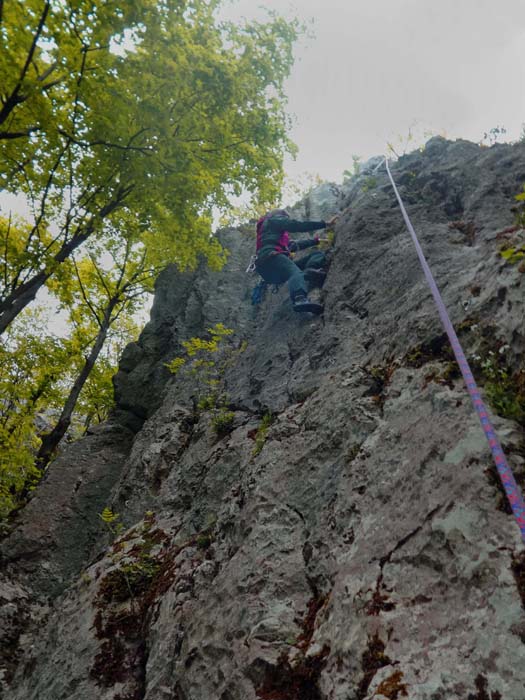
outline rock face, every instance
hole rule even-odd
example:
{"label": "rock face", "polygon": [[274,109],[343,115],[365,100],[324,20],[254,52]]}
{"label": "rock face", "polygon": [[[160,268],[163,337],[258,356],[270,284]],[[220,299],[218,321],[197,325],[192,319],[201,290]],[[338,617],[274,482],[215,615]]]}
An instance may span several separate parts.
{"label": "rock face", "polygon": [[[379,167],[340,188],[325,185],[320,200],[303,203],[298,211],[313,216],[341,212],[323,296],[326,311],[321,318],[295,316],[284,288],[257,307],[250,306],[251,279],[245,273],[254,242],[249,231],[225,230],[221,239],[231,253],[224,271],[181,274],[170,268],[159,279],[151,319],[138,342],[126,349],[115,381],[118,406],[111,424],[65,450],[1,547],[4,570],[1,586],[6,696],[14,700],[418,700],[525,700],[525,558],[519,533],[498,486],[487,445],[454,364],[384,169]],[[524,269],[501,256],[500,247],[519,249],[524,232],[513,228],[512,199],[525,182],[525,144],[488,147],[431,139],[425,151],[401,158],[392,170],[466,351],[497,414],[493,420],[520,483],[525,483],[524,397],[525,393]],[[220,323],[235,332],[219,341],[210,365],[197,367],[181,343]],[[97,514],[110,505],[125,527],[110,535]],[[173,376],[164,365],[184,355],[187,363]]]}

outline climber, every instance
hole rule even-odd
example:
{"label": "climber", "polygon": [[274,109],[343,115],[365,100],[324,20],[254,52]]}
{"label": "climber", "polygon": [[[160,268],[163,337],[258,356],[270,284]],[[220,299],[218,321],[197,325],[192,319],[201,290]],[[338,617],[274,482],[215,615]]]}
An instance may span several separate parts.
{"label": "climber", "polygon": [[308,283],[312,286],[322,286],[326,275],[324,270],[325,256],[322,251],[315,251],[295,262],[290,259],[290,253],[318,245],[320,241],[318,235],[312,239],[294,241],[290,239],[289,233],[313,231],[333,226],[338,217],[334,216],[328,221],[300,221],[291,219],[287,211],[278,209],[269,212],[257,222],[257,238],[255,268],[264,280],[272,284],[280,284],[287,281],[294,310],[300,312],[322,313],[324,307],[307,299]]}

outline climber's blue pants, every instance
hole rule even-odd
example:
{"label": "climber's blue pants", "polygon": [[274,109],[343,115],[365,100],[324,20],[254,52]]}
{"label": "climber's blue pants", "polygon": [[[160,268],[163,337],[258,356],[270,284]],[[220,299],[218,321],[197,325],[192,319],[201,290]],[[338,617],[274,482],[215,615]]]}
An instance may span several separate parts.
{"label": "climber's blue pants", "polygon": [[281,284],[287,281],[291,299],[294,300],[297,294],[301,294],[306,295],[308,290],[307,284],[304,277],[303,271],[309,268],[320,268],[324,266],[326,260],[325,255],[322,251],[315,251],[302,257],[295,262],[284,254],[280,254],[269,256],[256,264],[256,269],[266,282],[273,284]]}

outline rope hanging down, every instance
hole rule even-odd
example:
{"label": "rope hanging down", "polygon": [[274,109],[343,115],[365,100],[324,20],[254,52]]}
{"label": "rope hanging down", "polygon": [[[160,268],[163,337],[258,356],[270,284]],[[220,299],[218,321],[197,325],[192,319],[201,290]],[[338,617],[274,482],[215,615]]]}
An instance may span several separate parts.
{"label": "rope hanging down", "polygon": [[523,541],[525,542],[525,503],[519,487],[516,482],[512,471],[508,464],[494,429],[490,421],[486,407],[483,401],[469,365],[446,309],[445,305],[423,252],[415,231],[409,218],[390,171],[387,158],[385,158],[386,169],[407,227],[411,236],[427,281],[435,301],[442,323],[447,334],[473,404],[490,447],[498,473],[520,530]]}

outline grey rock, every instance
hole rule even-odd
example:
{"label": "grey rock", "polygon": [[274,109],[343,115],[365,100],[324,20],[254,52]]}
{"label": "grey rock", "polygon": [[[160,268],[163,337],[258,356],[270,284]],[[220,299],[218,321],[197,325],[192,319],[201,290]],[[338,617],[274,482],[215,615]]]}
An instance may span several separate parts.
{"label": "grey rock", "polygon": [[341,188],[334,183],[323,183],[311,189],[308,193],[300,202],[287,209],[292,217],[307,220],[317,221],[327,219],[334,215],[337,211],[341,194]]}
{"label": "grey rock", "polygon": [[[9,668],[9,697],[15,700],[105,699],[254,700],[258,698],[360,700],[409,697],[414,700],[522,700],[525,696],[525,592],[518,576],[525,568],[523,541],[498,488],[484,436],[461,381],[453,371],[440,322],[383,168],[377,159],[366,165],[376,182],[323,190],[314,213],[341,211],[328,278],[321,294],[326,309],[323,318],[296,318],[284,288],[253,309],[248,302],[253,279],[243,273],[253,249],[253,232],[228,230],[220,235],[231,253],[225,270],[179,274],[170,268],[159,279],[151,319],[137,344],[126,350],[116,382],[121,420],[135,415],[137,433],[130,448],[131,432],[99,432],[62,453],[70,468],[86,470],[84,506],[71,508],[76,478],[63,472],[48,478],[1,551],[9,567],[0,589],[2,615],[16,650]],[[466,351],[479,372],[483,363],[503,361],[508,371],[522,371],[525,349],[523,273],[500,257],[501,232],[512,224],[513,197],[525,179],[525,145],[487,147],[437,138],[421,152],[403,157],[391,167]],[[164,364],[183,352],[181,343],[219,321],[235,330],[232,360],[220,378],[232,420],[226,433],[217,432],[214,412],[194,409],[198,386],[189,373],[169,374]],[[493,420],[520,483],[525,483],[524,431],[519,422],[495,415]],[[127,528],[109,546],[105,532],[95,533],[90,515],[103,504],[111,504]],[[99,446],[120,455],[109,477],[100,462]],[[26,616],[13,632],[13,613],[20,609]],[[50,510],[40,523],[35,512],[38,502]],[[49,609],[36,593],[43,585],[49,597]],[[66,533],[58,528],[60,512],[66,512]],[[261,430],[263,414],[273,419]],[[48,588],[41,571],[51,572]]]}

